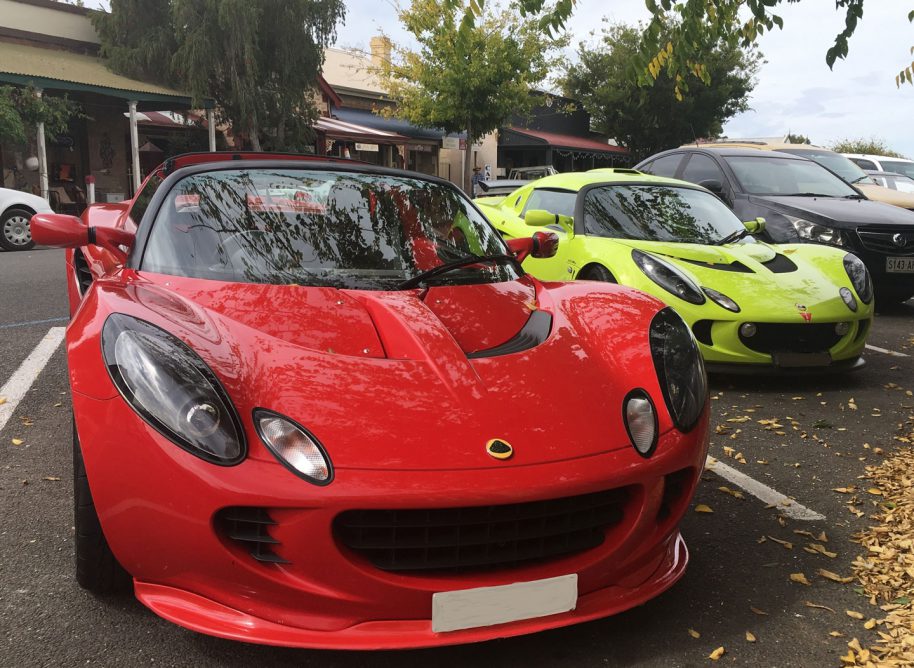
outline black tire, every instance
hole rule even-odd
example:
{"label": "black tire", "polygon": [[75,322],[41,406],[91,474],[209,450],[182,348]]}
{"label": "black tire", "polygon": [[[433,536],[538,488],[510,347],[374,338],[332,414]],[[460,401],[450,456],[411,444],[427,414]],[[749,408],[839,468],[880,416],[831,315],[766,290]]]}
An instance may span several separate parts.
{"label": "black tire", "polygon": [[95,594],[108,595],[128,590],[131,578],[114,556],[103,533],[93,501],[83,460],[79,441],[74,424],[73,434],[74,507],[76,580],[81,587]]}
{"label": "black tire", "polygon": [[578,275],[577,278],[581,280],[589,280],[616,283],[616,281],[611,272],[603,266],[598,264],[587,265]]}
{"label": "black tire", "polygon": [[27,209],[19,207],[10,207],[0,217],[0,247],[7,251],[28,250],[34,247],[28,223],[34,213]]}

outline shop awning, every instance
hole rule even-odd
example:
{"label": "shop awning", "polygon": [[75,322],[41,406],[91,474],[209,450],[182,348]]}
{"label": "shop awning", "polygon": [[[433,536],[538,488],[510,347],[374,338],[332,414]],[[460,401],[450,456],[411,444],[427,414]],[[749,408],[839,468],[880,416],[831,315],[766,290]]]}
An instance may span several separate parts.
{"label": "shop awning", "polygon": [[320,117],[313,126],[316,132],[324,134],[327,139],[332,139],[354,141],[377,144],[390,144],[397,145],[409,143],[411,139],[397,133],[373,128],[332,118]]}
{"label": "shop awning", "polygon": [[108,69],[102,60],[92,56],[54,49],[48,49],[22,44],[0,42],[0,83],[10,83],[20,85],[31,85],[44,90],[54,91],[95,93],[130,101],[137,101],[142,109],[159,108],[189,109],[193,107],[192,98],[187,94],[170,88],[133,79],[115,73]]}
{"label": "shop awning", "polygon": [[562,153],[563,152],[573,153],[577,156],[583,154],[629,154],[627,149],[589,138],[514,127],[502,129],[499,136],[499,144],[519,148],[541,148],[550,146]]}
{"label": "shop awning", "polygon": [[419,127],[405,120],[397,118],[389,118],[376,114],[369,110],[349,108],[334,108],[333,112],[335,116],[341,120],[388,132],[393,132],[409,138],[410,142],[419,144],[423,143],[440,145],[442,138],[446,136],[459,136],[455,134],[449,135],[442,130]]}

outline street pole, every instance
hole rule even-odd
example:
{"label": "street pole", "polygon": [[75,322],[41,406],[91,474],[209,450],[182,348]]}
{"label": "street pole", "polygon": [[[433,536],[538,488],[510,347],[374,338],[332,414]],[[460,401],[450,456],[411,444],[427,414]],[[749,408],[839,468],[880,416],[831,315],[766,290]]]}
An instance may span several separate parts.
{"label": "street pole", "polygon": [[[41,197],[47,200],[49,197],[49,186],[45,130],[45,126],[44,122],[37,122],[37,147],[39,166],[39,181]],[[36,89],[36,97],[41,98],[43,93],[42,89]]]}
{"label": "street pole", "polygon": [[214,112],[214,108],[207,108],[206,111],[207,124],[208,128],[209,150],[211,152],[216,152],[216,141]]}
{"label": "street pole", "polygon": [[137,101],[129,101],[129,117],[132,165],[132,179],[133,193],[135,194],[138,190],[141,182],[140,173],[139,152],[137,122]]}

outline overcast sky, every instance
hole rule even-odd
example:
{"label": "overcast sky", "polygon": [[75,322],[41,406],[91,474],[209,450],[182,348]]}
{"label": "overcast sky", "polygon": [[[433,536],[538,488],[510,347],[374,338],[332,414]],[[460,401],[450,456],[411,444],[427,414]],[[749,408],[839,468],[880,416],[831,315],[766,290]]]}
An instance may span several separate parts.
{"label": "overcast sky", "polygon": [[[793,5],[783,4],[779,11],[785,22],[784,30],[764,35],[759,44],[767,62],[761,69],[750,102],[751,110],[733,118],[723,129],[729,137],[777,136],[789,131],[806,135],[820,146],[844,138],[875,137],[884,139],[890,147],[914,159],[914,86],[895,87],[894,75],[911,57],[909,48],[914,45],[914,26],[905,19],[910,8],[899,2],[871,2],[850,44],[848,60],[837,62],[833,72],[825,65],[824,56],[836,33],[843,28],[843,18],[830,2],[809,0]],[[391,0],[346,0],[348,15],[337,41],[337,46],[367,48],[370,37],[382,30],[396,42],[408,42],[408,36],[400,29]],[[576,12],[568,26],[574,44],[590,38],[590,32],[605,17],[612,21],[634,23],[649,16],[642,0],[577,0]]]}

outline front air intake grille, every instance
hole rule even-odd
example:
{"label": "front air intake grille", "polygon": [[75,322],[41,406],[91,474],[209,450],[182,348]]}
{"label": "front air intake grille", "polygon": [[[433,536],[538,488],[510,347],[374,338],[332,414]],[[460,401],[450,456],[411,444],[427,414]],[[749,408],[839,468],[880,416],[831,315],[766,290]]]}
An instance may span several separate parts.
{"label": "front air intake grille", "polygon": [[290,563],[273,551],[281,543],[270,535],[268,528],[277,524],[270,516],[265,509],[256,507],[229,507],[219,511],[216,516],[216,525],[221,534],[227,539],[241,546],[256,560],[264,563],[285,564]]}
{"label": "front air intake grille", "polygon": [[914,255],[914,230],[891,228],[868,228],[864,229],[858,228],[857,233],[864,247],[869,250],[888,255]]}
{"label": "front air intake grille", "polygon": [[843,336],[835,332],[835,323],[804,323],[794,324],[772,323],[756,323],[757,330],[754,336],[747,337],[740,331],[740,339],[744,345],[755,351],[768,354],[780,352],[788,353],[815,353],[826,352],[840,341]]}
{"label": "front air intake grille", "polygon": [[335,534],[342,544],[367,559],[377,568],[388,571],[474,571],[525,565],[589,550],[603,544],[607,530],[622,522],[626,505],[634,493],[631,487],[580,496],[516,504],[454,508],[379,510],[355,510],[342,513],[334,521]]}
{"label": "front air intake grille", "polygon": [[778,253],[772,259],[764,264],[767,269],[773,273],[790,273],[797,270],[797,265],[785,255]]}

